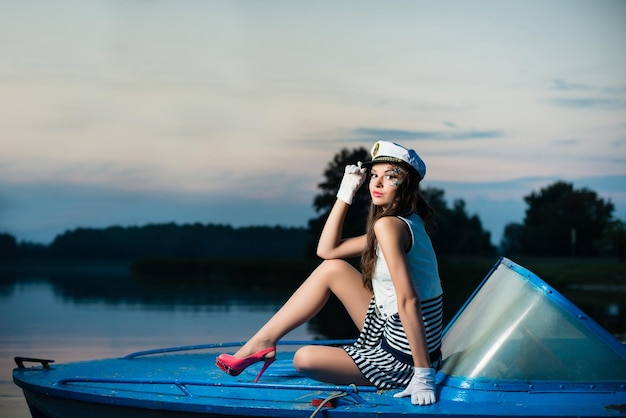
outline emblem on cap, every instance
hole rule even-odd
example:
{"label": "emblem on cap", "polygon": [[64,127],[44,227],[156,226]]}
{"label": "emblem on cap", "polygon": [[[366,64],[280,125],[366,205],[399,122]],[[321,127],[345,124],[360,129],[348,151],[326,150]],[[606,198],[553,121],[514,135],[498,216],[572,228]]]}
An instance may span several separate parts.
{"label": "emblem on cap", "polygon": [[374,159],[377,155],[379,150],[380,145],[380,141],[377,141],[372,149],[371,154]]}

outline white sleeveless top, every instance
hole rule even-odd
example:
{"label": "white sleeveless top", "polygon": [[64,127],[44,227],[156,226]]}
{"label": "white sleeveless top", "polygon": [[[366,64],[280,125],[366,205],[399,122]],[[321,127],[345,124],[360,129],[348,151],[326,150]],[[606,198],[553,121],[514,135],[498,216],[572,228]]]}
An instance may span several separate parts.
{"label": "white sleeveless top", "polygon": [[[423,220],[417,214],[413,214],[407,218],[397,217],[407,223],[411,232],[412,245],[406,255],[408,267],[414,287],[419,297],[422,302],[439,296],[443,293],[438,271],[436,256],[430,238],[427,234]],[[372,280],[373,291],[375,296],[377,312],[386,318],[398,312],[397,298],[387,263],[379,246],[377,250],[377,259]]]}

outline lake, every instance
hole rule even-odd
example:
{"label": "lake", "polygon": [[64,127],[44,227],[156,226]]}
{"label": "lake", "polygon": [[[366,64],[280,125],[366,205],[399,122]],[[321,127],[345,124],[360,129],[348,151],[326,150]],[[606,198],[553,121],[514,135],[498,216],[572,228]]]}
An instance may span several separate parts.
{"label": "lake", "polygon": [[[78,269],[60,280],[57,273],[51,275],[38,272],[22,274],[19,280],[9,280],[5,276],[0,287],[0,417],[31,418],[20,389],[12,382],[13,356],[22,356],[54,359],[57,363],[120,356],[136,351],[162,347],[245,340],[279,308],[285,298],[281,295],[263,294],[258,292],[235,294],[231,291],[227,295],[208,288],[167,287],[145,289],[143,298],[137,293],[138,289],[132,282],[121,285],[128,277],[123,274],[94,275],[93,270],[83,275]],[[319,336],[308,323],[288,334],[286,339],[311,340]],[[77,277],[82,277],[79,283],[75,283]]]}
{"label": "lake", "polygon": [[[238,281],[235,277],[225,279],[223,286],[201,284],[197,279],[155,280],[144,277],[138,279],[130,274],[127,263],[27,263],[17,266],[0,265],[0,417],[31,418],[21,391],[12,381],[13,357],[18,356],[54,359],[58,363],[122,356],[132,352],[154,348],[246,340],[282,305],[297,282],[289,283],[282,288],[282,293],[268,291],[266,286],[233,287],[228,285]],[[625,289],[578,289],[562,292],[615,335],[625,338]],[[288,335],[285,340],[309,340],[323,338],[350,338],[357,335],[345,314],[332,305],[330,309]],[[445,323],[457,311],[486,273],[487,269],[468,275],[468,269],[463,267],[458,278],[448,276],[444,283],[446,298]],[[292,278],[288,273],[286,280],[300,280],[305,277]]]}

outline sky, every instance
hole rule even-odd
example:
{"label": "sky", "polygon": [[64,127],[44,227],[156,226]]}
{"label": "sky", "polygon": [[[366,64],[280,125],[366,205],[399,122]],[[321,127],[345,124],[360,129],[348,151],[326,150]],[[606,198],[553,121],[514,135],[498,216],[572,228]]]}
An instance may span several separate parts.
{"label": "sky", "polygon": [[615,205],[614,216],[626,220],[626,1],[616,0],[335,1],[87,0],[0,0],[0,230],[24,241],[47,244],[64,231],[81,227],[131,226],[154,223],[306,226],[309,219],[317,215],[311,206],[328,163],[342,149],[370,148],[376,140],[391,140],[416,150],[428,167],[422,186],[442,188],[449,203],[463,198],[469,215],[477,214],[497,246],[507,223],[524,221],[524,197],[559,180],[592,190]]}

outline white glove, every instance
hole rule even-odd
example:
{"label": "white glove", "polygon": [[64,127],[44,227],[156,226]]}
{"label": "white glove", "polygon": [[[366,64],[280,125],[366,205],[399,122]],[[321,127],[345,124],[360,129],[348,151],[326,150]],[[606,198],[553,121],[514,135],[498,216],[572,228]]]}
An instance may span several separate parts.
{"label": "white glove", "polygon": [[414,367],[414,374],[410,382],[404,391],[394,394],[394,398],[411,396],[412,405],[429,405],[436,402],[435,387],[436,389],[435,376],[436,372],[435,369]]}
{"label": "white glove", "polygon": [[337,195],[337,198],[350,205],[352,204],[353,198],[357,190],[363,183],[365,179],[366,168],[361,168],[361,162],[358,162],[358,165],[346,165],[344,173]]}

